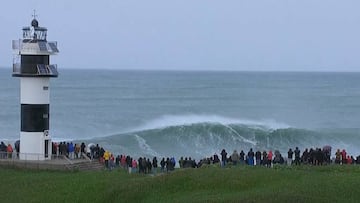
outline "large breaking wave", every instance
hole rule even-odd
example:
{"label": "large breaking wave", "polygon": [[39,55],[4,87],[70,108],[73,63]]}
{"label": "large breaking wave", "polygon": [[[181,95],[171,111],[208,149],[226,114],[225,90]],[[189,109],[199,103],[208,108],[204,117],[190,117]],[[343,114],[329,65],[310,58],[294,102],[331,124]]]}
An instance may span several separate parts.
{"label": "large breaking wave", "polygon": [[358,153],[358,146],[359,129],[328,129],[314,130],[295,128],[285,124],[275,122],[270,120],[258,121],[243,120],[213,116],[190,116],[166,116],[149,122],[143,126],[126,133],[121,133],[106,137],[92,139],[91,141],[98,143],[116,154],[129,154],[135,157],[144,156],[158,156],[163,157],[173,156],[177,157],[184,156],[190,156],[197,159],[210,156],[215,153],[219,153],[222,149],[226,149],[230,153],[236,149],[237,151],[244,150],[246,153],[251,147],[255,150],[280,150],[283,154],[289,149],[297,146],[301,149],[313,147],[321,147],[328,144],[334,148],[346,149],[350,152],[354,153]]}

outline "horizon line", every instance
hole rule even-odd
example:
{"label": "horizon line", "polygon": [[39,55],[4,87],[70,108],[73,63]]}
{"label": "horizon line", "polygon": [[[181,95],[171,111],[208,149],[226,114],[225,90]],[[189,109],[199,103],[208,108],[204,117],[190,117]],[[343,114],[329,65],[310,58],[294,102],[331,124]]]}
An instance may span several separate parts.
{"label": "horizon line", "polygon": [[[156,71],[177,72],[277,72],[281,73],[282,72],[287,73],[285,72],[292,73],[290,72],[297,73],[360,73],[360,69],[359,71],[355,70],[278,70],[280,69],[268,70],[257,69],[251,70],[247,70],[225,69],[165,69],[157,68],[159,69],[153,68],[155,69],[136,68],[130,69],[132,68],[102,68],[88,67],[84,68],[72,67],[64,67],[59,69],[68,70],[98,70],[119,71]],[[0,66],[0,70],[9,69],[7,70],[12,70],[12,67]]]}

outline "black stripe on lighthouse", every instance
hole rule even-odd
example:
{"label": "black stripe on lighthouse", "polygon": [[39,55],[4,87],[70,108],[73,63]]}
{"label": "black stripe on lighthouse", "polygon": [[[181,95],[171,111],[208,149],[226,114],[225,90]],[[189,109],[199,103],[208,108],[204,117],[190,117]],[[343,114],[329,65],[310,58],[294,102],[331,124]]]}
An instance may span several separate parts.
{"label": "black stripe on lighthouse", "polygon": [[49,104],[21,104],[21,131],[24,132],[42,132],[45,130],[49,130]]}

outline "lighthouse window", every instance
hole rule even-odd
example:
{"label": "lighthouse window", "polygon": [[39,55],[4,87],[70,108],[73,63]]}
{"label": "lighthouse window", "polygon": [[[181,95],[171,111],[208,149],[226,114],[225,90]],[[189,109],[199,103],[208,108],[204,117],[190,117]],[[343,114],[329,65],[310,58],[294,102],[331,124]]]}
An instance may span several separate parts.
{"label": "lighthouse window", "polygon": [[48,90],[50,88],[47,86],[43,86],[43,90]]}

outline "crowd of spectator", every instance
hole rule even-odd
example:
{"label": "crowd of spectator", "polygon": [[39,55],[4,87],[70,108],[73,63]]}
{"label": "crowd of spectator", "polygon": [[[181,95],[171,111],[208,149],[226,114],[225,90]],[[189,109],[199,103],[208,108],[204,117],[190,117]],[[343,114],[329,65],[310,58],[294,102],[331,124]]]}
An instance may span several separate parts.
{"label": "crowd of spectator", "polygon": [[[209,165],[217,165],[222,167],[243,165],[271,167],[275,165],[316,165],[339,164],[360,164],[360,155],[355,158],[347,154],[346,150],[337,150],[333,159],[331,157],[331,148],[328,146],[321,148],[315,148],[305,149],[302,153],[297,146],[294,150],[290,147],[285,158],[277,149],[273,153],[272,150],[266,151],[259,151],[261,150],[253,151],[252,147],[246,154],[242,149],[239,153],[235,150],[229,155],[224,148],[218,155],[216,153],[210,157],[204,158],[198,162],[190,157],[181,157],[178,162],[178,168],[197,168]],[[143,174],[156,173],[158,170],[158,164],[157,157],[152,157],[152,162],[150,158],[141,157],[137,160],[129,156],[121,155],[113,159],[111,157],[108,164],[106,161],[107,157],[104,157],[105,161],[105,168],[110,169],[110,170],[117,167],[121,167],[132,172],[145,173]],[[168,172],[174,170],[176,162],[174,157],[168,158],[163,157],[160,162],[160,172]]]}
{"label": "crowd of spectator", "polygon": [[[312,165],[337,164],[360,164],[360,155],[355,158],[347,153],[345,149],[341,150],[337,149],[333,158],[331,158],[331,146],[326,146],[322,148],[307,148],[302,151],[297,147],[293,150],[292,148],[289,149],[285,158],[278,150],[272,151],[261,150],[254,151],[251,147],[246,154],[242,149],[238,153],[236,149],[230,154],[224,149],[218,154],[216,153],[209,157],[203,158],[198,162],[190,157],[181,157],[178,162],[178,168],[197,168],[206,165],[218,165],[222,167],[231,166],[243,165],[271,167],[275,164],[299,165],[303,164]],[[97,144],[92,144],[86,145],[83,141],[81,144],[70,142],[53,142],[52,147],[52,155],[56,157],[64,156],[71,160],[76,159],[87,159],[96,160],[104,164],[104,168],[110,170],[117,168],[122,168],[127,170],[131,173],[135,172],[149,174],[160,172],[166,172],[173,171],[177,163],[174,157],[162,157],[159,163],[157,157],[139,157],[136,159],[128,155],[118,155],[116,156]],[[0,144],[0,159],[8,159],[17,158],[20,151],[20,145],[18,141],[14,143],[16,156],[13,156],[14,150],[11,144],[6,145],[3,141]]]}

